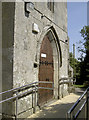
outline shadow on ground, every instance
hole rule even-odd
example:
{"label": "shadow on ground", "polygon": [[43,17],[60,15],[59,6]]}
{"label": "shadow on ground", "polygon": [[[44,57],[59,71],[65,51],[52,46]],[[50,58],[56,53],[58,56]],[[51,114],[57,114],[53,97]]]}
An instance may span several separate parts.
{"label": "shadow on ground", "polygon": [[[87,88],[75,88],[75,90],[74,94],[67,99],[65,99],[65,103],[62,98],[62,101],[58,102],[56,100],[55,104],[52,104],[42,108],[40,112],[39,112],[35,115],[34,113],[34,116],[30,119],[32,120],[36,120],[38,117],[39,120],[43,118],[43,120],[48,119],[48,118],[52,120],[55,118],[57,118],[55,119],[59,118],[59,120],[66,119],[66,114],[68,111],[78,99],[83,93],[86,89]],[[83,102],[85,100],[83,99],[80,103],[78,107],[76,108],[74,112],[76,113],[76,112],[79,108]],[[80,118],[84,118],[85,116],[84,109],[83,112],[81,114]],[[74,99],[70,97],[74,97],[75,100],[72,100]]]}
{"label": "shadow on ground", "polygon": [[[59,104],[48,106],[50,107],[46,107],[42,108],[42,111],[41,109],[40,114],[37,115],[36,118],[66,118],[66,114],[65,114],[70,108],[74,103],[71,103],[67,104],[60,104],[59,106]],[[35,118],[33,119],[35,120]]]}

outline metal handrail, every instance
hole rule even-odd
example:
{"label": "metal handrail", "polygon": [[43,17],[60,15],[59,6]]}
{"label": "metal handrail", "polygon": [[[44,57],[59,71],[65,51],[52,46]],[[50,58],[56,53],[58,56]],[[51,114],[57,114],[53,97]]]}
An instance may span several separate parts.
{"label": "metal handrail", "polygon": [[[32,95],[34,91],[35,95],[36,96],[36,93],[38,89],[44,89],[53,90],[54,88],[54,83],[52,82],[42,81],[38,81],[40,82],[34,82],[23,86],[12,89],[5,91],[0,93],[0,95],[5,94],[9,92],[11,92],[15,91],[16,93],[16,95],[8,98],[1,101],[0,100],[0,104],[8,101],[15,100],[16,100],[16,115],[11,115],[9,116],[14,116],[16,120],[18,115],[17,110],[17,105],[18,103],[17,102],[19,97],[21,97],[27,94],[32,92]],[[52,84],[52,88],[44,87],[40,87],[37,85],[41,83],[43,83]],[[28,89],[32,86],[32,89],[29,90],[25,92],[19,94],[19,92],[22,91],[20,90],[24,88],[28,88]],[[33,88],[34,85],[35,88]],[[35,100],[36,98],[35,96]],[[36,102],[36,99],[35,101]],[[35,103],[35,104],[36,104],[36,103]]]}
{"label": "metal handrail", "polygon": [[11,89],[0,93],[0,95],[3,94],[13,91],[17,90],[15,91],[17,91],[21,89],[22,88],[27,87],[34,84],[38,83],[39,82],[34,82],[23,86]]}
{"label": "metal handrail", "polygon": [[32,90],[36,90],[34,89],[30,90],[29,90],[25,92],[24,92],[21,94],[17,95],[13,97],[11,97],[1,101],[0,102],[1,103],[8,102],[6,101],[12,100],[16,98],[21,97],[21,96],[26,94],[27,93],[31,92]]}
{"label": "metal handrail", "polygon": [[[88,101],[89,95],[88,97],[89,86],[84,92],[75,103],[70,109],[67,113],[67,119],[69,120],[69,118],[72,120],[76,120],[83,108],[84,108],[85,104],[87,104],[86,111],[86,119],[88,120]],[[86,99],[81,106],[75,115],[73,114],[72,116],[72,114],[75,109],[79,104],[81,101],[85,96],[86,94]]]}
{"label": "metal handrail", "polygon": [[[71,89],[72,84],[73,86],[73,79],[75,78],[71,77],[63,77],[59,79],[58,82],[58,100],[60,97],[60,91],[59,93],[60,89],[60,87],[62,84],[64,88],[64,84],[67,84],[68,86],[68,92],[70,95]],[[62,90],[62,92],[63,92],[63,91]],[[62,96],[63,98],[63,95]]]}
{"label": "metal handrail", "polygon": [[[22,88],[27,87],[31,87],[29,86],[35,84],[34,87],[35,87],[37,83],[44,83],[51,84],[49,83],[53,84],[53,82],[41,81],[38,82],[34,82],[30,84],[29,84],[19,87],[5,91],[0,93],[0,95],[3,94],[14,91],[14,90],[18,91]],[[0,102],[1,103],[5,102],[9,100],[16,99],[14,98],[20,97],[20,96],[32,91],[33,90],[36,90],[34,89],[30,90],[19,95],[18,96],[10,97],[10,99],[9,98],[1,101]],[[36,89],[41,89],[41,88],[48,89],[54,89],[52,88],[40,87],[36,87]]]}
{"label": "metal handrail", "polygon": [[[18,99],[19,97],[23,97],[25,95],[29,94],[31,91],[33,95],[33,92],[34,92],[35,98],[36,99],[36,93],[38,89],[48,89],[48,90],[53,90],[54,89],[54,83],[53,82],[48,82],[48,81],[39,81],[39,82],[34,82],[20,87],[14,88],[0,93],[0,95],[6,94],[10,92],[13,92],[13,94],[15,96],[9,97],[10,98],[4,99],[4,100],[0,101],[0,103],[4,103],[4,102],[11,101],[11,100],[16,100],[16,114],[11,116],[15,116],[17,118],[18,115],[18,112],[17,112],[18,110],[17,110],[17,106],[18,106]],[[48,87],[39,87],[39,85],[40,83],[47,83],[47,84],[52,84],[52,87],[51,88],[48,88]],[[27,88],[27,91],[23,92],[23,93],[20,93],[23,89],[26,90],[25,88]],[[72,78],[67,78],[67,80]],[[34,108],[34,111],[35,111],[35,108]],[[64,78],[66,80],[66,78]],[[28,90],[29,88],[30,90]],[[33,87],[35,87],[33,88]],[[36,102],[36,100],[35,101]],[[62,78],[63,79],[63,78]],[[69,81],[68,81],[69,82]],[[35,103],[36,104],[36,103]]]}
{"label": "metal handrail", "polygon": [[0,95],[3,94],[16,90],[17,91],[21,89],[22,88],[27,87],[31,85],[33,85],[39,83],[53,83],[53,82],[41,81],[37,82],[34,82],[23,86],[11,89],[0,93]]}
{"label": "metal handrail", "polygon": [[64,84],[68,84],[73,83],[73,79],[75,78],[69,77],[70,78],[65,77],[60,79],[59,78],[59,82],[58,80],[59,85]]}

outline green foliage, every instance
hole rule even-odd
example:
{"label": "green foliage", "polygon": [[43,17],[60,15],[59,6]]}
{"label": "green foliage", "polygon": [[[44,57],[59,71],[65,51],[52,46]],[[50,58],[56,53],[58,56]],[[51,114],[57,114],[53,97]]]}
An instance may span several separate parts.
{"label": "green foliage", "polygon": [[80,66],[79,64],[80,68],[80,77],[79,81],[80,83],[84,83],[85,81],[89,81],[89,26],[84,26],[82,30],[81,28],[81,33],[80,31],[82,38],[83,36],[83,40],[79,43],[81,44],[80,47],[82,45],[84,47],[81,47],[83,48],[79,47],[79,52],[81,53],[81,57],[79,58],[80,60]]}
{"label": "green foliage", "polygon": [[83,84],[86,86],[88,85],[89,87],[89,26],[84,26],[82,30],[81,28],[81,32],[80,32],[83,39],[80,41],[79,40],[79,45],[78,49],[81,54],[80,58],[79,59],[80,61],[77,60],[77,59],[73,58],[73,54],[71,52],[70,55],[70,64],[71,66],[74,70],[74,77],[75,77],[77,82],[75,83],[80,84],[84,85]]}
{"label": "green foliage", "polygon": [[84,88],[86,86],[84,85],[73,85],[74,87],[79,88]]}
{"label": "green foliage", "polygon": [[83,28],[80,33],[81,33],[81,37],[82,36],[84,41],[83,44],[83,45],[85,49],[85,51],[86,55],[88,51],[89,53],[89,26],[87,26],[83,27]]}
{"label": "green foliage", "polygon": [[86,87],[88,87],[89,85],[89,81],[86,81],[82,84]]}
{"label": "green foliage", "polygon": [[80,63],[77,59],[73,58],[73,54],[71,52],[70,55],[70,65],[73,69],[74,73],[74,77],[73,75],[74,78],[78,78],[78,77],[80,74],[80,70],[79,63]]}

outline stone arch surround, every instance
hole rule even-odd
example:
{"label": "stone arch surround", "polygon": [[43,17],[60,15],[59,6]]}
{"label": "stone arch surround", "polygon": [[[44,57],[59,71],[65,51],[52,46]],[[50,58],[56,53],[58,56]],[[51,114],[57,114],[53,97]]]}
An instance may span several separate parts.
{"label": "stone arch surround", "polygon": [[[43,39],[45,35],[50,36],[51,36],[51,39],[49,38],[51,42],[52,50],[53,48],[53,53],[54,67],[54,98],[58,98],[59,97],[58,82],[58,81],[60,77],[59,70],[60,72],[60,66],[62,66],[62,57],[60,43],[58,39],[57,33],[56,32],[53,26],[49,27],[48,25],[47,27],[45,27],[41,35],[37,48],[36,59],[37,64],[38,62],[38,75],[39,73],[39,65],[40,53],[40,49]],[[38,80],[39,82],[39,79]]]}

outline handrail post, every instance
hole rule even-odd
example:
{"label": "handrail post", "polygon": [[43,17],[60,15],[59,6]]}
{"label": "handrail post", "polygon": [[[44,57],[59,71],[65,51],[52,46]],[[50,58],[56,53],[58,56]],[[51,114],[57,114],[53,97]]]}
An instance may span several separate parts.
{"label": "handrail post", "polygon": [[39,106],[39,101],[38,103],[39,99],[38,92],[39,86],[37,83],[37,106]]}
{"label": "handrail post", "polygon": [[35,85],[35,91],[34,102],[34,106],[33,113],[35,113],[36,105],[36,83]]}
{"label": "handrail post", "polygon": [[16,99],[16,120],[17,120],[18,112],[18,90],[16,93],[17,98]]}
{"label": "handrail post", "polygon": [[52,88],[54,88],[54,83],[52,83]]}
{"label": "handrail post", "polygon": [[67,84],[69,84],[68,88],[69,86],[69,92],[68,90],[70,96],[70,80],[72,79],[69,79],[69,83]]}
{"label": "handrail post", "polygon": [[66,120],[70,119],[68,117],[68,112],[66,115]]}
{"label": "handrail post", "polygon": [[73,120],[72,113],[67,113],[66,116],[66,120]]}
{"label": "handrail post", "polygon": [[70,118],[68,112],[66,115],[66,120],[69,120]]}
{"label": "handrail post", "polygon": [[33,89],[32,91],[32,109],[33,107]]}
{"label": "handrail post", "polygon": [[87,90],[86,97],[86,120],[88,120],[88,92]]}
{"label": "handrail post", "polygon": [[88,112],[87,114],[88,111],[87,104],[88,106],[87,102],[88,104],[87,97],[88,97],[86,92],[86,100],[85,111],[85,119],[88,120],[88,116],[87,118]]}

